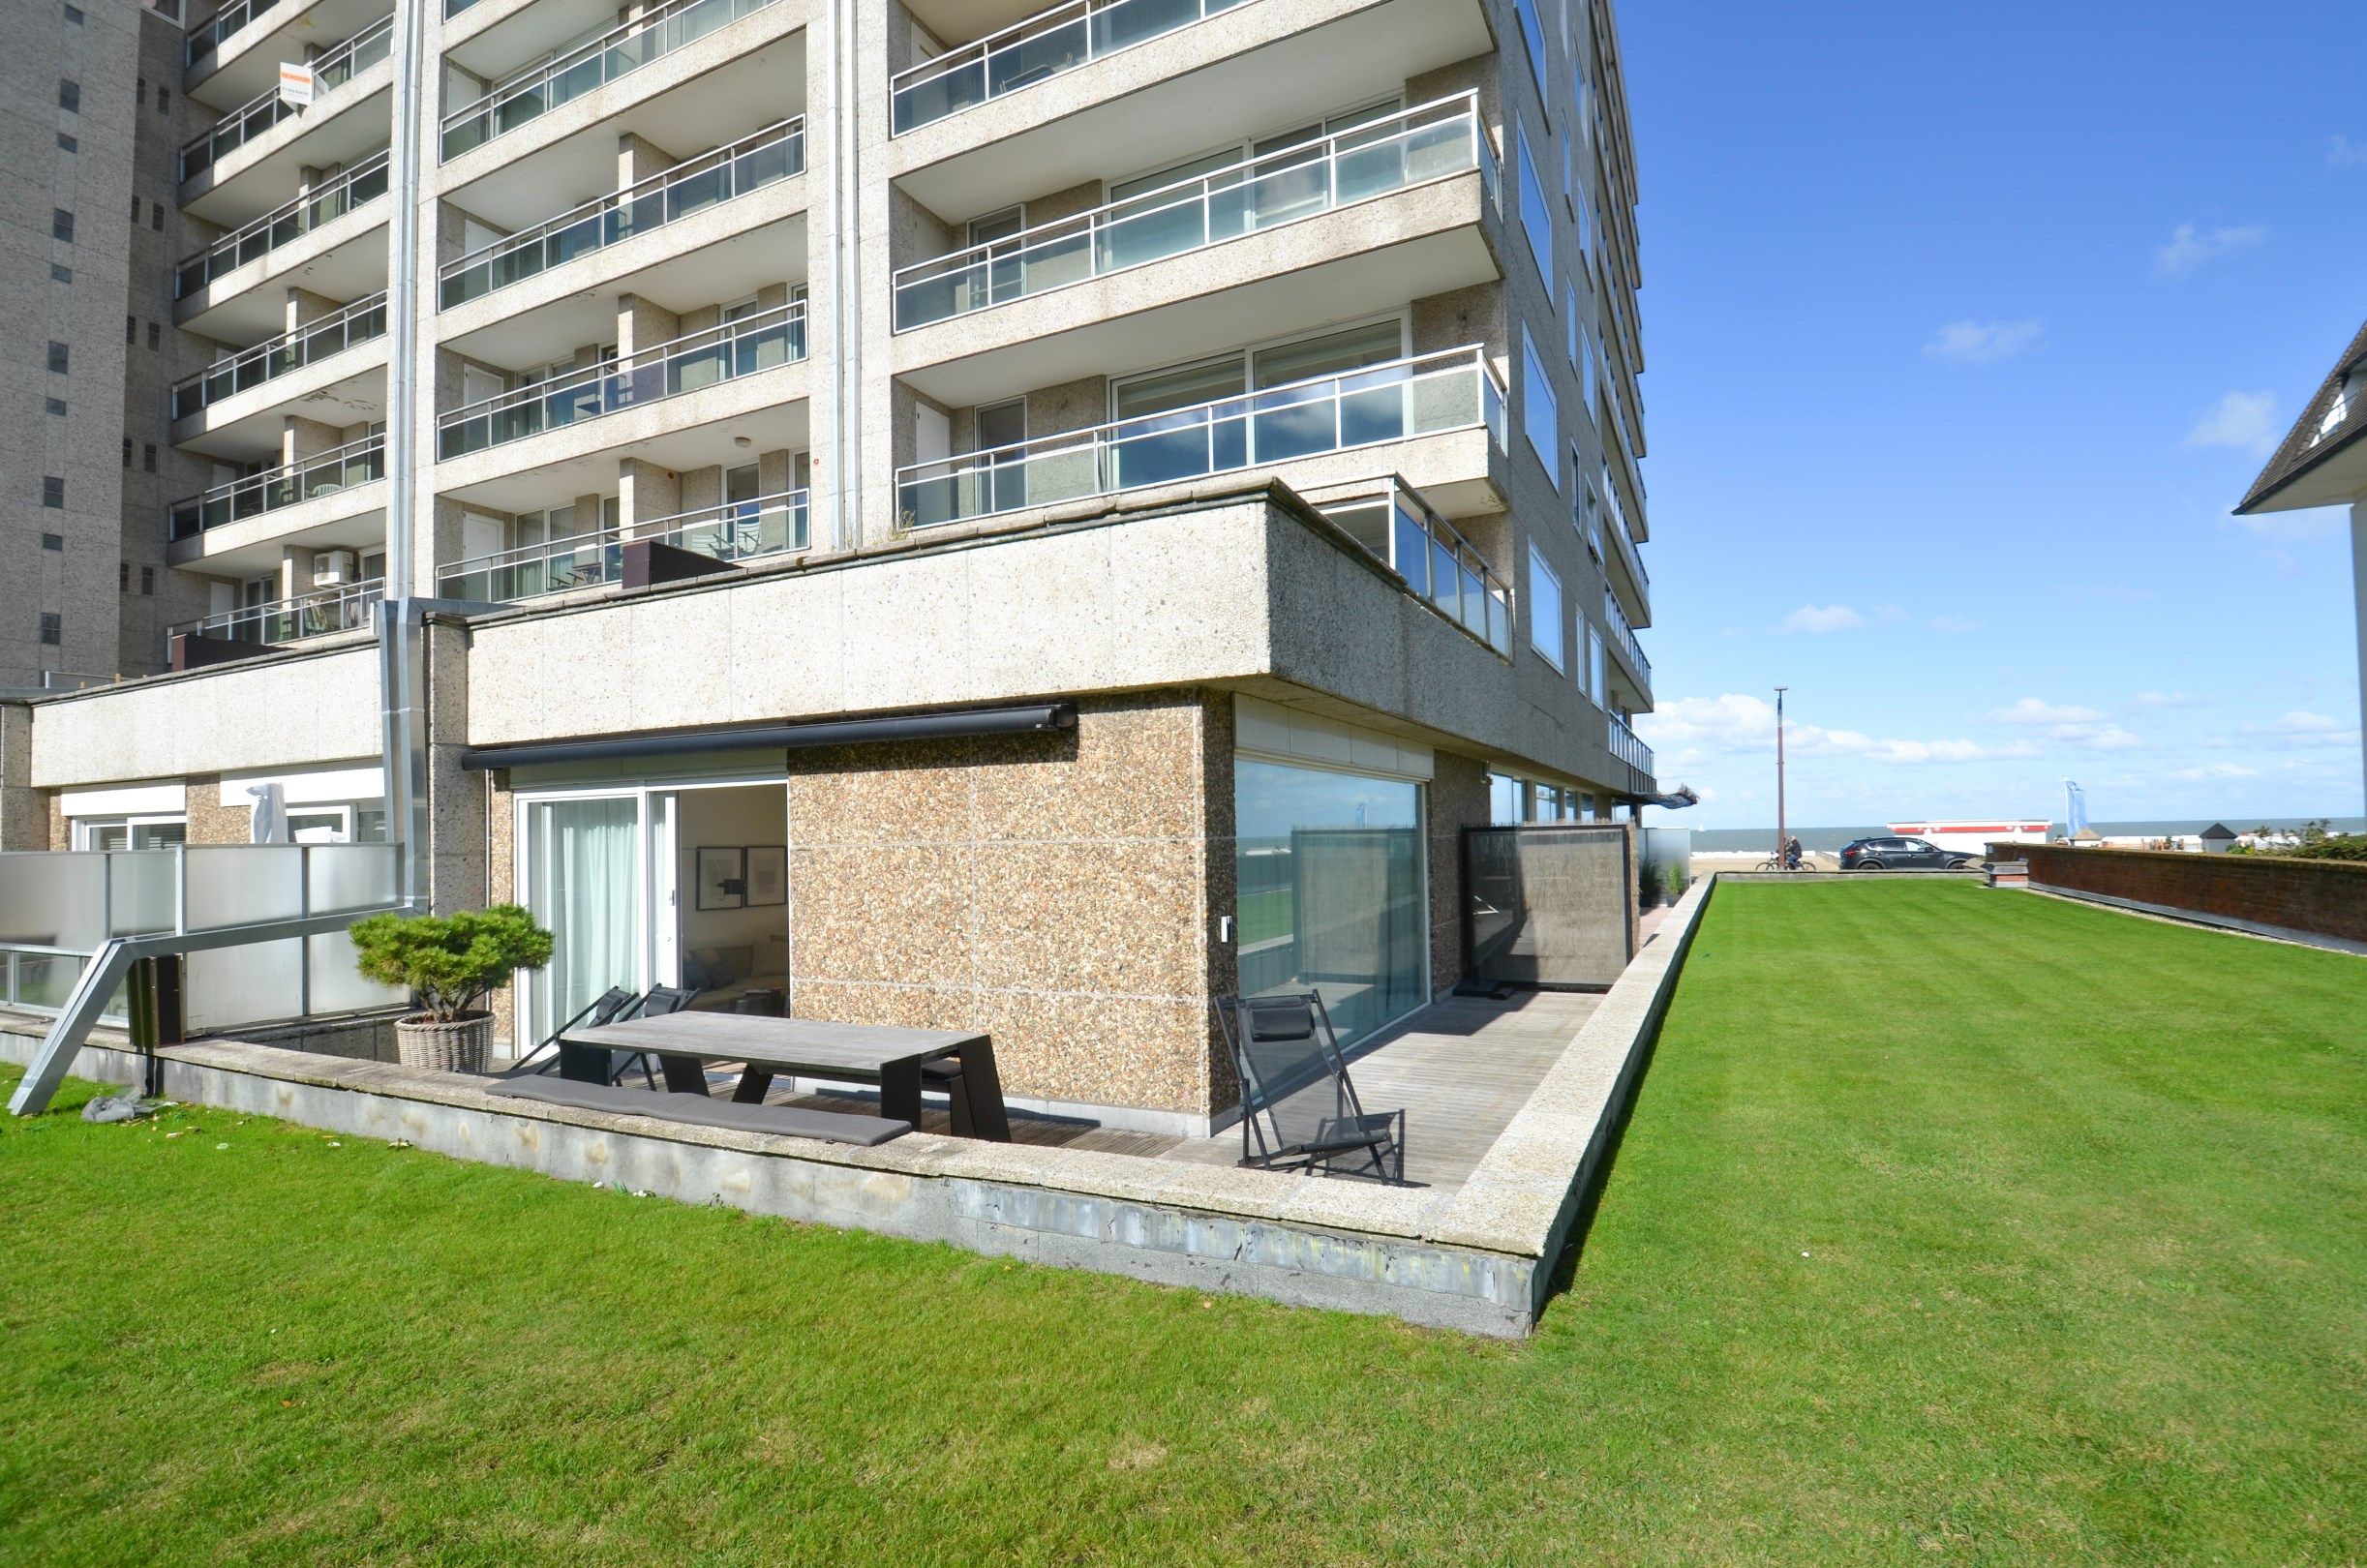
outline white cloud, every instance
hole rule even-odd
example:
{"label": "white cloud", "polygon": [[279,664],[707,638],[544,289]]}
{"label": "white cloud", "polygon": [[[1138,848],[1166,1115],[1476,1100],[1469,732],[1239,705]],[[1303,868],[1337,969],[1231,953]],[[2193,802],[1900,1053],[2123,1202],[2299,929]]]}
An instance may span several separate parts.
{"label": "white cloud", "polygon": [[2182,779],[2198,781],[2214,781],[2249,778],[2258,776],[2258,770],[2233,764],[2223,763],[2189,768],[2177,770],[2175,776]]}
{"label": "white cloud", "polygon": [[2367,166],[2367,146],[2352,142],[2347,135],[2338,134],[2329,137],[2325,160],[2328,166],[2337,168]]}
{"label": "white cloud", "polygon": [[1865,618],[1849,606],[1837,605],[1822,607],[1806,605],[1793,611],[1777,626],[1777,631],[1821,634],[1841,630],[1860,628],[1866,624]]}
{"label": "white cloud", "polygon": [[2168,243],[2158,248],[2155,256],[2157,270],[2166,276],[2184,277],[2210,261],[2249,250],[2264,242],[2269,232],[2261,226],[2220,226],[2204,231],[2192,224],[2180,224]]}
{"label": "white cloud", "polygon": [[2007,359],[2038,345],[2044,334],[2043,324],[2035,318],[2012,322],[1978,322],[1967,319],[1945,324],[1923,349],[1927,356],[1960,364],[1986,364]]}
{"label": "white cloud", "polygon": [[2206,696],[2178,692],[2146,691],[2135,694],[2130,706],[2142,709],[2185,709],[2205,706],[2212,700]]}
{"label": "white cloud", "polygon": [[2275,422],[2275,398],[2273,393],[2230,391],[2200,418],[2187,435],[2183,443],[2190,447],[2229,447],[2247,450],[2263,457],[2275,448],[2280,435]]}
{"label": "white cloud", "polygon": [[[1762,698],[1730,692],[1718,697],[1675,699],[1635,720],[1639,731],[1669,767],[1689,766],[1711,756],[1773,752],[1775,725],[1774,706]],[[2037,747],[2018,741],[1997,746],[1961,739],[1919,739],[1875,738],[1857,731],[1831,729],[1808,723],[1787,722],[1785,734],[1786,752],[1793,757],[1849,757],[1904,765],[1969,762],[2037,756]]]}
{"label": "white cloud", "polygon": [[2241,733],[2255,745],[2270,745],[2285,749],[2353,746],[2360,742],[2360,732],[2332,717],[2308,710],[2291,710],[2271,721],[2241,725]]}
{"label": "white cloud", "polygon": [[2079,706],[2050,704],[2035,697],[2026,697],[2008,707],[1991,710],[1988,716],[1994,722],[2012,724],[2036,724],[2052,725],[2089,723],[2103,719],[2100,710]]}
{"label": "white cloud", "polygon": [[1875,614],[1879,619],[1889,622],[1897,622],[1909,618],[1909,613],[1901,607],[1895,604],[1884,604],[1876,607]]}
{"label": "white cloud", "polygon": [[1962,615],[1951,614],[1935,618],[1927,623],[1930,630],[1947,635],[1965,635],[1982,629],[1982,623]]}

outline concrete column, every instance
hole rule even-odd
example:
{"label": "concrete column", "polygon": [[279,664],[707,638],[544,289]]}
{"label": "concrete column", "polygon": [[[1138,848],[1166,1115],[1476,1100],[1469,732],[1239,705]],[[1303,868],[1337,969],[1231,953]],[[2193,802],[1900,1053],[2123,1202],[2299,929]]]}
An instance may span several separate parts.
{"label": "concrete column", "polygon": [[708,466],[697,469],[683,471],[680,477],[681,505],[684,511],[716,506],[723,502],[722,468],[718,466]]}
{"label": "concrete column", "polygon": [[626,537],[639,537],[642,526],[683,510],[680,475],[642,459],[627,457],[619,462],[619,479],[622,520]]}
{"label": "concrete column", "polygon": [[0,851],[36,851],[49,848],[49,815],[45,798],[30,786],[30,756],[32,733],[32,709],[23,703],[0,703]]}
{"label": "concrete column", "polygon": [[[2367,497],[2352,504],[2351,517],[2355,613],[2357,623],[2357,652],[2359,671],[2362,731],[2367,733]],[[2362,745],[2362,789],[2367,792],[2367,744]]]}
{"label": "concrete column", "polygon": [[597,494],[585,494],[574,497],[571,503],[572,532],[581,533],[600,528],[603,498]]}
{"label": "concrete column", "polygon": [[637,134],[628,132],[618,136],[617,189],[622,190],[662,172],[680,163],[679,159]]}
{"label": "concrete column", "polygon": [[283,415],[282,459],[285,464],[300,463],[343,444],[347,438],[342,428],[295,415]]}
{"label": "concrete column", "polygon": [[467,637],[462,627],[432,624],[426,631],[428,755],[429,894],[433,914],[442,915],[485,906],[487,890],[486,774],[462,768],[459,761],[467,740]]}
{"label": "concrete column", "polygon": [[284,545],[276,574],[278,598],[285,601],[311,591],[316,553],[308,548]]}
{"label": "concrete column", "polygon": [[774,495],[797,488],[794,473],[795,464],[793,456],[786,448],[765,451],[758,455],[760,493],[767,495]]}
{"label": "concrete column", "polygon": [[300,287],[288,286],[286,290],[285,329],[291,332],[342,310],[345,306],[327,297]]}

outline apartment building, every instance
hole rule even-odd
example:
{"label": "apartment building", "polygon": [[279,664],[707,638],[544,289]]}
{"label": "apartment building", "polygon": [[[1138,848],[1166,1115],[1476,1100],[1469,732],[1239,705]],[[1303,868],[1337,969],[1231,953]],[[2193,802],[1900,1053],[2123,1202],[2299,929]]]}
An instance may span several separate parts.
{"label": "apartment building", "polygon": [[[2343,349],[2329,374],[2305,404],[2300,417],[2273,453],[2234,511],[2237,516],[2339,505],[2349,506],[2358,628],[2357,646],[2362,728],[2367,730],[2367,324]],[[2367,760],[2363,760],[2363,782],[2367,782]]]}
{"label": "apartment building", "polygon": [[171,169],[180,107],[178,0],[144,6],[58,3],[12,8],[9,50],[0,59],[0,154],[10,174],[0,192],[0,286],[11,307],[0,326],[0,380],[8,417],[0,421],[0,469],[7,491],[0,532],[0,692],[59,689],[164,669],[166,625],[201,602],[202,589],[166,570],[162,502],[188,467],[168,442],[163,396],[187,352],[159,285],[183,231]]}
{"label": "apartment building", "polygon": [[247,841],[258,807],[299,842],[395,837],[421,906],[524,901],[559,934],[555,964],[516,988],[506,1033],[535,1040],[607,985],[688,984],[710,1005],[992,1030],[1012,1099],[1147,1127],[1205,1130],[1234,1100],[1208,999],[1237,989],[1320,985],[1347,1034],[1370,1033],[1448,991],[1459,979],[1463,826],[1610,816],[1659,789],[1626,720],[1651,706],[1636,176],[1608,0],[243,0],[192,21],[169,75],[183,127],[157,303],[190,367],[159,394],[177,490],[154,501],[177,601],[203,606],[170,632],[169,674],[0,709],[0,849]]}

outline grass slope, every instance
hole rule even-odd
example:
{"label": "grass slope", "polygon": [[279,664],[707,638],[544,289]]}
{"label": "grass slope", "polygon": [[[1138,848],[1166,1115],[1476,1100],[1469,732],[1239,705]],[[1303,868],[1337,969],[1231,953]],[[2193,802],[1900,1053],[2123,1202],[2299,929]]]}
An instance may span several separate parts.
{"label": "grass slope", "polygon": [[2357,1562],[2367,1552],[2367,964],[1961,885],[1726,887],[1712,907],[1573,1282],[1530,1344],[1509,1346],[639,1199],[220,1112],[182,1110],[150,1127],[94,1128],[62,1114],[0,1129],[0,1554],[15,1561],[1126,1562]]}

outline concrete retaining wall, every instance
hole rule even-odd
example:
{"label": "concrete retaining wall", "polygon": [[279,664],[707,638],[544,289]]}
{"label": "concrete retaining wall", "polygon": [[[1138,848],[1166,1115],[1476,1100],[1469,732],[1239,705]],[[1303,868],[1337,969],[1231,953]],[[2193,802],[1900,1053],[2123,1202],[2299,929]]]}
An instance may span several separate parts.
{"label": "concrete retaining wall", "polygon": [[2016,846],[2016,853],[2027,861],[2033,888],[2265,934],[2367,952],[2367,864],[2252,855],[2240,856],[2097,849],[2034,844]]}

